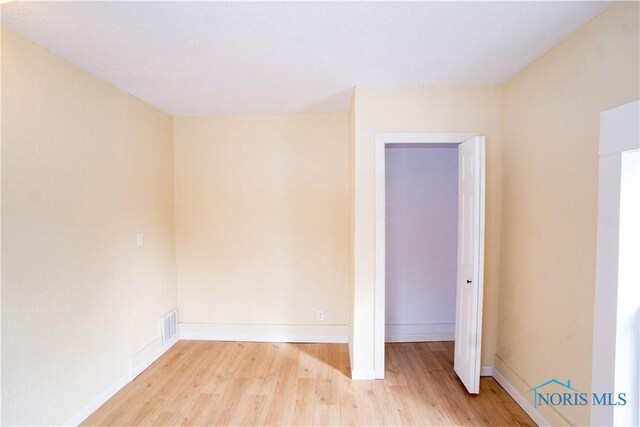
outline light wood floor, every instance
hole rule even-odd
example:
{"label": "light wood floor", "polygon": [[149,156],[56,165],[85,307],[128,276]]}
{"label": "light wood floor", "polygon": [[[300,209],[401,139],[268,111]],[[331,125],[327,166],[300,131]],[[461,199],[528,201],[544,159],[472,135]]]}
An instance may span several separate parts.
{"label": "light wood floor", "polygon": [[473,396],[468,394],[452,370],[453,342],[386,344],[386,380],[370,381],[350,381],[347,345],[340,344],[292,344],[180,341],[160,359],[84,421],[85,425],[340,425],[536,425],[492,378],[481,378],[481,394]]}

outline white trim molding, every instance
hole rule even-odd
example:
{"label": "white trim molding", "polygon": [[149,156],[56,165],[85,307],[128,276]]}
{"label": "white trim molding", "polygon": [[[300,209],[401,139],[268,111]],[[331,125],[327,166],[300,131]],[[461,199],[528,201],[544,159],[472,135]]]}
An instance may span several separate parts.
{"label": "white trim molding", "polygon": [[374,191],[375,207],[374,261],[375,265],[374,280],[374,375],[366,379],[384,379],[385,329],[385,145],[390,144],[459,144],[470,138],[479,135],[475,133],[444,133],[422,132],[417,133],[407,132],[378,132],[375,136],[375,187]]}
{"label": "white trim molding", "polygon": [[[349,343],[348,336],[338,335],[333,336],[325,335],[292,335],[284,334],[280,335],[248,334],[231,334],[200,332],[180,332],[165,345],[160,347],[131,368],[129,372],[114,383],[65,423],[68,426],[76,426],[81,423],[107,401],[150,366],[179,341],[186,340],[227,341],[250,342],[307,343]],[[373,376],[372,372],[357,372],[352,372],[352,379],[369,379]],[[147,347],[151,347],[159,338],[155,338]]]}
{"label": "white trim molding", "polygon": [[[638,404],[638,372],[636,367],[635,379],[632,372],[623,373],[626,379],[621,379],[615,368],[620,354],[629,352],[629,348],[623,349],[625,339],[619,340],[617,336],[622,328],[618,328],[617,324],[620,319],[619,301],[632,298],[635,291],[627,289],[619,281],[620,257],[620,247],[621,205],[623,166],[626,155],[640,149],[640,101],[635,101],[600,113],[599,177],[598,198],[596,278],[594,301],[593,343],[592,354],[592,392],[625,392],[636,395],[627,401],[636,405],[635,414],[625,413],[625,417],[633,417],[622,422],[617,418],[624,415],[620,412],[632,410],[628,404],[623,407],[609,406],[593,406],[591,412],[591,425],[637,424],[640,418]],[[634,346],[630,351],[638,352],[638,347]],[[627,383],[622,391],[620,382]],[[626,390],[628,386],[636,391]]]}
{"label": "white trim molding", "polygon": [[453,323],[432,323],[410,324],[386,324],[385,329],[385,339],[387,343],[418,342],[453,341],[455,336],[455,324]]}
{"label": "white trim molding", "polygon": [[[107,401],[150,366],[179,341],[185,340],[272,342],[309,343],[346,343],[351,344],[347,336],[324,336],[260,335],[242,335],[220,334],[197,332],[186,332],[180,334],[164,346],[154,352],[145,360],[132,368],[130,372],[121,378],[87,405],[64,425],[71,426],[77,426],[81,423]],[[525,397],[521,395],[513,385],[493,366],[482,366],[480,376],[485,377],[493,377],[528,415],[540,426],[546,426],[550,425],[538,411],[534,409]],[[351,371],[351,380],[362,380],[373,379],[376,374],[373,370]]]}
{"label": "white trim molding", "polygon": [[181,332],[180,336],[182,340],[226,341],[239,342],[258,342],[281,343],[348,343],[348,337],[340,335],[333,336],[325,335],[286,335],[240,334],[217,333],[205,332]]}
{"label": "white trim molding", "polygon": [[168,341],[166,345],[159,348],[153,353],[137,365],[133,366],[131,370],[131,380],[135,379],[138,376],[172,347],[180,340],[177,335]]}
{"label": "white trim molding", "polygon": [[454,341],[455,333],[451,332],[452,333],[433,333],[411,334],[388,334],[384,337],[387,343],[400,343],[423,342]]}
{"label": "white trim molding", "polygon": [[521,394],[507,379],[499,370],[494,367],[492,369],[492,375],[500,385],[532,419],[538,426],[548,426],[552,425],[542,416],[542,414],[533,407],[526,397]]}
{"label": "white trim molding", "polygon": [[493,366],[483,366],[481,367],[480,376],[483,377],[494,377],[494,370]]}
{"label": "white trim molding", "polygon": [[421,132],[379,132],[375,134],[376,147],[377,149],[379,144],[413,144],[417,143],[432,144],[459,144],[470,138],[479,135],[476,133],[465,133]]}
{"label": "white trim molding", "polygon": [[81,423],[101,406],[106,402],[125,386],[132,380],[130,373],[122,377],[88,404],[79,412],[73,416],[70,420],[65,423],[66,426],[77,426]]}
{"label": "white trim molding", "polygon": [[304,343],[347,343],[349,330],[347,324],[247,324],[229,324],[202,322],[179,322],[178,329],[182,340],[230,341],[253,342],[281,342]]}
{"label": "white trim molding", "polygon": [[369,370],[355,371],[351,370],[351,379],[354,380],[369,380],[373,379],[375,374],[373,370]]}
{"label": "white trim molding", "polygon": [[126,374],[89,403],[64,424],[67,426],[77,426],[81,423],[119,391],[137,377],[141,373],[157,360],[181,339],[177,336],[166,344],[166,345],[161,347],[150,356],[139,364],[131,368],[129,373]]}

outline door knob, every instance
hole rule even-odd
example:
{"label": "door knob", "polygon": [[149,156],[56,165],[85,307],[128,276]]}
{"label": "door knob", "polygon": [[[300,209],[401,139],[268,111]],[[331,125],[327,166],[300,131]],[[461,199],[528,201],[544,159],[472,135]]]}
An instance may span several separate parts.
{"label": "door knob", "polygon": [[468,284],[471,284],[473,282],[470,280],[466,280],[467,285]]}

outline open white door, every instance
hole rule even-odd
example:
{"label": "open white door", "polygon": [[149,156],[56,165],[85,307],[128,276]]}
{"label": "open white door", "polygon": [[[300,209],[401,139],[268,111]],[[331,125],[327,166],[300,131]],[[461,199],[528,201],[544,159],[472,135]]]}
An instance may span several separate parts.
{"label": "open white door", "polygon": [[479,394],[482,320],[483,286],[484,220],[485,185],[484,172],[484,137],[476,136],[465,141],[458,146],[458,265],[457,269],[455,339],[454,370],[470,393]]}

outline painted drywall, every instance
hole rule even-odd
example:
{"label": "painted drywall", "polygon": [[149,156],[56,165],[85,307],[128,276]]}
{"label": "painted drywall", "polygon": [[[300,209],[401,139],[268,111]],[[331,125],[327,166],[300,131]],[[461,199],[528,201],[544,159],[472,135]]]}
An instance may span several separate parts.
{"label": "painted drywall", "polygon": [[[174,125],[176,217],[176,247],[179,290],[180,330],[183,337],[219,336],[237,338],[244,336],[270,335],[318,338],[339,337],[346,341],[348,320],[349,238],[348,118],[346,113],[310,114],[266,116],[229,116],[177,118]],[[317,310],[325,310],[325,320],[316,319]]]}
{"label": "painted drywall", "polygon": [[[2,32],[2,268],[2,425],[60,425],[68,421],[118,380],[128,376],[136,358],[159,345],[157,319],[176,304],[174,251],[172,118],[129,95],[105,83],[4,28]],[[145,232],[144,247],[136,246],[136,232]]]}
{"label": "painted drywall", "polygon": [[386,296],[385,335],[391,340],[422,340],[453,339],[454,334],[457,262],[457,210],[458,182],[457,173],[458,153],[457,146],[431,147],[425,144],[397,144],[385,148],[386,250]]}
{"label": "painted drywall", "polygon": [[500,176],[500,89],[496,86],[484,86],[417,86],[378,88],[355,87],[355,138],[354,161],[355,172],[354,187],[355,206],[354,243],[354,281],[352,369],[373,375],[374,363],[374,228],[375,221],[374,196],[374,142],[376,132],[472,132],[486,136],[486,219],[482,365],[492,365],[495,346],[495,334],[500,253]]}
{"label": "painted drywall", "polygon": [[[575,389],[590,392],[596,247],[598,172],[599,112],[640,98],[639,5],[636,1],[614,5],[545,55],[504,84],[503,114],[502,247],[498,330],[495,366],[524,396],[531,387],[551,378],[570,379]],[[538,407],[539,411],[553,424],[589,425],[589,407],[566,407]]]}

